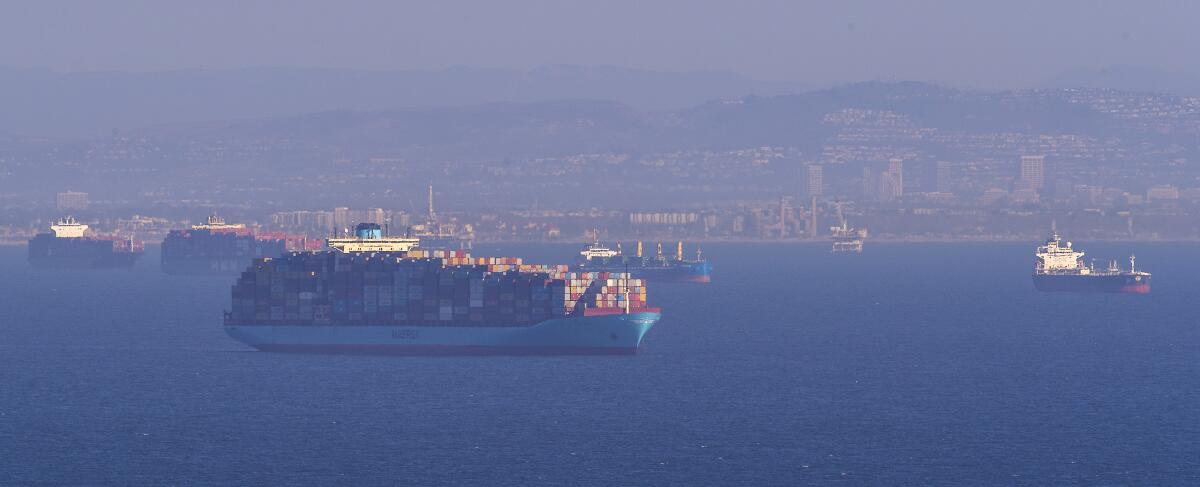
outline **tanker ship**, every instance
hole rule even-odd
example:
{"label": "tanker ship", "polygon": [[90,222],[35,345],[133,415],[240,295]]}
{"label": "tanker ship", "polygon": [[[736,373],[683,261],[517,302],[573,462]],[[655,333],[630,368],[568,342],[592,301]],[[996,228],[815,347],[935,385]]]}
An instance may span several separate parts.
{"label": "tanker ship", "polygon": [[583,248],[573,269],[580,272],[627,272],[638,278],[659,282],[687,282],[706,283],[711,282],[711,264],[703,258],[701,251],[697,248],[695,260],[684,259],[682,242],[677,243],[675,254],[671,257],[664,256],[661,241],[658,245],[656,255],[652,257],[643,256],[643,244],[639,240],[635,256],[628,256],[623,254],[620,243],[612,250],[595,240]]}
{"label": "tanker ship", "polygon": [[230,337],[262,351],[344,353],[436,354],[634,354],[638,349],[645,334],[661,318],[661,310],[647,306],[644,282],[623,273],[570,272],[567,266],[528,265],[513,257],[476,258],[460,250],[422,250],[409,239],[399,238],[389,243],[376,226],[365,224],[357,226],[354,237],[330,241],[330,251],[294,252],[273,258],[259,258],[242,274],[232,289],[232,309],[224,314],[224,329]]}
{"label": "tanker ship", "polygon": [[88,225],[80,223],[69,215],[51,226],[51,232],[39,234],[28,241],[28,261],[36,268],[64,268],[87,269],[132,267],[136,261],[144,252],[143,243],[132,238],[124,238],[116,236],[89,234]]}
{"label": "tanker ship", "polygon": [[227,223],[217,215],[211,215],[204,224],[194,225],[189,229],[171,231],[162,243],[161,268],[165,273],[175,275],[220,275],[237,274],[258,257],[275,256],[290,251],[319,249],[322,244],[321,240],[310,240],[305,237],[275,232],[257,233],[243,224]]}
{"label": "tanker ship", "polygon": [[1037,247],[1033,280],[1035,288],[1040,291],[1055,292],[1097,292],[1146,294],[1150,292],[1151,273],[1135,270],[1135,257],[1131,256],[1129,270],[1120,269],[1113,260],[1106,269],[1097,269],[1091,265],[1085,265],[1083,261],[1084,252],[1074,249],[1071,242],[1063,243],[1059,234],[1053,234],[1042,246]]}

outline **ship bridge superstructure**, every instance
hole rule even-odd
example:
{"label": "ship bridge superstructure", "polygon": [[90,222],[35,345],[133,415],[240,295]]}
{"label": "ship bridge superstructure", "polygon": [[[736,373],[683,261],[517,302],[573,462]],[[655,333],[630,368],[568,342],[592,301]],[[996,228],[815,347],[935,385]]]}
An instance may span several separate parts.
{"label": "ship bridge superstructure", "polygon": [[599,242],[597,229],[593,229],[593,239],[592,243],[586,246],[580,251],[580,255],[586,260],[599,259],[606,259],[622,255],[618,245],[618,250],[613,250],[603,245]]}
{"label": "ship bridge superstructure", "polygon": [[1089,274],[1091,269],[1083,263],[1084,252],[1074,249],[1069,241],[1064,243],[1059,235],[1055,233],[1041,246],[1036,249],[1035,273],[1068,273]]}
{"label": "ship bridge superstructure", "polygon": [[233,230],[246,228],[245,224],[231,224],[227,223],[219,216],[214,214],[209,216],[204,224],[192,225],[191,229],[200,230]]}
{"label": "ship bridge superstructure", "polygon": [[56,224],[51,225],[51,229],[57,238],[80,238],[84,237],[89,225],[79,223],[75,218],[68,216],[60,219]]}
{"label": "ship bridge superstructure", "polygon": [[407,252],[419,246],[420,239],[412,237],[394,237],[385,235],[380,225],[373,223],[359,223],[355,229],[355,235],[351,237],[339,237],[327,239],[326,244],[331,249],[347,253],[364,252]]}

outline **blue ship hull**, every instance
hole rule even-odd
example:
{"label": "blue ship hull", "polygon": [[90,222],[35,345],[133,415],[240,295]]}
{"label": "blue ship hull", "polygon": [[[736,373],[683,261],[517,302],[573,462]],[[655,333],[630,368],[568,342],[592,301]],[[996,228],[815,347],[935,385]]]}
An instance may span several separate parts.
{"label": "blue ship hull", "polygon": [[634,257],[624,261],[618,257],[606,260],[594,259],[575,265],[572,270],[583,272],[629,272],[633,278],[645,279],[654,282],[686,282],[707,283],[711,282],[711,265],[708,261],[688,262],[670,261],[664,264],[659,264],[652,261],[642,263]]}
{"label": "blue ship hull", "polygon": [[1118,293],[1131,294],[1149,294],[1151,287],[1151,276],[1147,274],[1143,275],[1123,273],[1119,274],[1099,275],[1075,275],[1035,274],[1032,279],[1036,290],[1046,292]]}
{"label": "blue ship hull", "polygon": [[414,354],[418,355],[441,354],[471,355],[478,354],[524,355],[529,354],[551,355],[574,354],[635,354],[644,335],[662,317],[659,312],[645,311],[628,314],[556,318],[526,326],[464,326],[374,325],[248,324],[226,323],[225,331],[232,338],[262,351],[322,353]]}

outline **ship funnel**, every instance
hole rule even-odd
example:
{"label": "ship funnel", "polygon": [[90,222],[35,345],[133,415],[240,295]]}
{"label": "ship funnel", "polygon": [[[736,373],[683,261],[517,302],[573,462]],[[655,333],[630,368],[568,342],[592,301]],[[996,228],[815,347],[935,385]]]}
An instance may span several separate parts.
{"label": "ship funnel", "polygon": [[373,223],[360,223],[355,228],[355,236],[361,239],[379,239],[383,237],[382,229],[379,224]]}

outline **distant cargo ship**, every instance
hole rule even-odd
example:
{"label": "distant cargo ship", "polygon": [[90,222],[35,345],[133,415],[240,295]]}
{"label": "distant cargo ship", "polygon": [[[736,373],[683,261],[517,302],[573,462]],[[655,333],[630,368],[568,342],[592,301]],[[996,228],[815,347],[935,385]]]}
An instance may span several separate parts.
{"label": "distant cargo ship", "polygon": [[37,235],[28,241],[28,260],[35,268],[72,268],[79,269],[132,267],[144,251],[143,242],[132,239],[115,236],[88,234],[88,225],[81,224],[69,215],[51,226],[51,232]]}
{"label": "distant cargo ship", "polygon": [[[647,307],[644,282],[621,273],[570,273],[565,266],[538,266],[523,264],[517,258],[473,258],[462,251],[412,249],[408,251],[355,251],[377,245],[369,241],[385,238],[371,225],[358,225],[354,241],[330,242],[337,250],[287,254],[281,257],[257,259],[240,277],[232,290],[232,309],[225,314],[224,327],[230,337],[263,351],[423,354],[634,354],[646,333],[662,317],[660,309]],[[409,242],[395,242],[385,245],[408,246]]]}
{"label": "distant cargo ship", "polygon": [[623,255],[619,242],[615,250],[602,245],[594,238],[593,242],[582,249],[576,264],[572,269],[582,272],[627,272],[635,277],[658,282],[687,282],[706,283],[711,282],[711,264],[703,258],[699,249],[694,260],[684,259],[682,242],[678,242],[674,256],[668,257],[663,254],[662,244],[658,243],[657,255],[650,257],[643,256],[642,242],[638,241],[636,254],[632,256]]}
{"label": "distant cargo ship", "polygon": [[319,240],[310,240],[303,236],[285,234],[276,232],[258,233],[242,224],[227,223],[217,215],[211,215],[204,224],[193,225],[190,229],[172,230],[162,242],[161,267],[164,272],[175,275],[220,275],[237,274],[258,257],[276,256],[290,251],[319,249],[323,243]]}
{"label": "distant cargo ship", "polygon": [[1151,273],[1135,270],[1135,257],[1130,256],[1130,267],[1128,271],[1120,269],[1114,261],[1110,263],[1107,269],[1099,270],[1084,264],[1083,257],[1085,253],[1074,249],[1071,242],[1063,243],[1059,234],[1054,234],[1042,246],[1037,247],[1033,280],[1035,288],[1040,291],[1055,292],[1097,292],[1146,294],[1150,292]]}
{"label": "distant cargo ship", "polygon": [[831,237],[833,241],[831,253],[862,253],[864,241],[867,235],[867,230],[849,227],[844,220],[840,226],[831,227]]}
{"label": "distant cargo ship", "polygon": [[861,253],[863,250],[863,246],[868,233],[866,229],[850,227],[842,212],[840,204],[837,208],[837,215],[840,221],[838,226],[831,227],[831,237],[833,241],[831,253]]}

